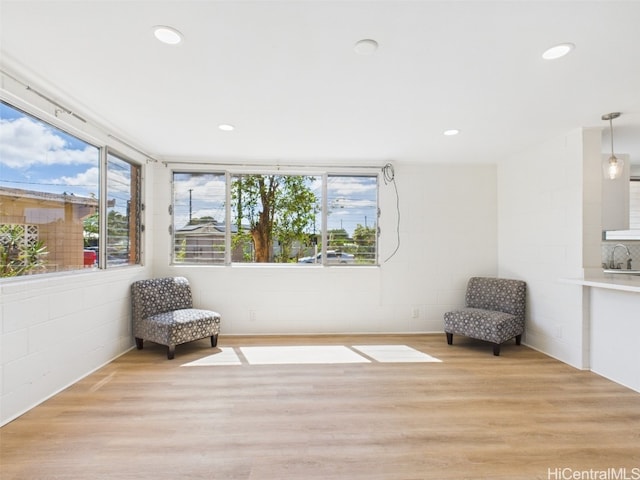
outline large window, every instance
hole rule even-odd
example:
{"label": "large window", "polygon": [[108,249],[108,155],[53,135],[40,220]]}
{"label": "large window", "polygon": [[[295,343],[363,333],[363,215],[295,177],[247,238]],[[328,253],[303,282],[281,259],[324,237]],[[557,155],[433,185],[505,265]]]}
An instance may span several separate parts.
{"label": "large window", "polygon": [[[5,103],[0,101],[0,277],[98,268],[100,257],[100,243],[105,239],[127,255],[127,263],[137,263],[139,259],[139,248],[131,248],[132,242],[139,242],[139,221],[118,226],[112,230],[117,237],[106,237],[100,226],[101,168],[101,160],[105,147],[96,146]],[[140,197],[139,168],[110,155],[107,169],[107,190],[113,201],[113,218],[119,221],[131,217],[121,202],[129,200],[128,205],[134,204],[134,214],[138,217]],[[114,226],[109,220],[106,225]]]}
{"label": "large window", "polygon": [[173,172],[174,203],[173,207],[174,263],[207,264],[240,263],[273,263],[347,265],[372,265],[377,263],[377,203],[378,175],[352,175],[244,174]]}

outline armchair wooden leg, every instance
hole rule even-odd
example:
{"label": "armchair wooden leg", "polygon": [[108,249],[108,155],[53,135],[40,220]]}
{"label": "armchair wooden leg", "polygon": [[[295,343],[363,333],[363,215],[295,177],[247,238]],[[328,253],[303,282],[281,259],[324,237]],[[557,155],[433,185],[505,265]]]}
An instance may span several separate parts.
{"label": "armchair wooden leg", "polygon": [[446,333],[447,343],[450,345],[452,345],[453,338],[453,334],[448,332],[444,332]]}
{"label": "armchair wooden leg", "polygon": [[137,349],[139,350],[143,349],[143,339],[141,338],[135,337],[135,341]]}
{"label": "armchair wooden leg", "polygon": [[516,345],[521,345],[521,341],[522,335],[520,334],[521,335],[517,335],[515,338]]}
{"label": "armchair wooden leg", "polygon": [[171,345],[167,347],[167,358],[170,360],[174,359],[175,353],[175,345]]}
{"label": "armchair wooden leg", "polygon": [[212,347],[216,347],[217,346],[218,338],[218,334],[211,336],[211,345]]}
{"label": "armchair wooden leg", "polygon": [[499,356],[500,354],[500,344],[496,343],[493,346],[493,353],[495,356]]}

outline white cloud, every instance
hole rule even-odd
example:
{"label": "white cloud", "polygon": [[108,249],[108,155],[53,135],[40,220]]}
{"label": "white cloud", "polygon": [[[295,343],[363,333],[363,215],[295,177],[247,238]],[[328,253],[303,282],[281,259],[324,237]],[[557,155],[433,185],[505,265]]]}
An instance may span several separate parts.
{"label": "white cloud", "polygon": [[26,168],[36,165],[64,165],[97,164],[99,152],[97,148],[87,144],[84,149],[72,148],[67,141],[53,129],[25,117],[12,120],[0,119],[0,163],[12,168]]}
{"label": "white cloud", "polygon": [[376,203],[374,200],[364,199],[337,198],[334,202],[331,203],[331,207],[334,208],[359,209],[357,208],[363,209],[376,207]]}
{"label": "white cloud", "polygon": [[67,176],[63,176],[58,179],[53,180],[51,183],[69,186],[79,186],[83,187],[92,186],[97,186],[99,179],[99,170],[96,166],[71,177]]}
{"label": "white cloud", "polygon": [[203,200],[218,196],[224,199],[225,197],[224,193],[226,188],[224,175],[208,174],[192,174],[186,179],[180,178],[175,185],[177,196],[188,195],[189,190],[194,200],[198,199]]}
{"label": "white cloud", "polygon": [[375,192],[377,187],[376,177],[340,176],[336,176],[334,177],[330,177],[327,186],[327,190],[331,192],[330,196],[338,195],[347,196],[369,192]]}
{"label": "white cloud", "polygon": [[[177,174],[174,186],[175,190],[174,215],[174,223],[178,229],[187,224],[189,220],[189,208],[193,208],[191,216],[193,218],[212,217],[219,222],[223,222],[225,213],[224,202],[226,198],[225,193],[226,188],[224,175],[214,174],[184,173],[186,174]],[[191,196],[191,202],[188,201]]]}

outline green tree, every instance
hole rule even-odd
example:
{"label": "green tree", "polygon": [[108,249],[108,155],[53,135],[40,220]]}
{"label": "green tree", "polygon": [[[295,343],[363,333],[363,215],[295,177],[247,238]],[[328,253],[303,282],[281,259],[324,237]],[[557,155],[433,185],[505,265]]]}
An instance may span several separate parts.
{"label": "green tree", "polygon": [[86,217],[83,221],[84,238],[84,242],[85,246],[89,246],[88,242],[90,238],[98,239],[99,235],[99,214],[96,212]]}
{"label": "green tree", "polygon": [[180,244],[180,248],[176,251],[176,258],[175,256],[176,261],[184,261],[186,257],[186,247],[187,245],[186,238],[182,239],[182,240]]}
{"label": "green tree", "polygon": [[[308,230],[314,225],[317,199],[308,185],[315,177],[288,175],[244,175],[233,178],[231,195],[236,215],[237,232],[234,237],[234,247],[240,242],[250,239],[253,243],[256,262],[272,262],[273,241],[277,240],[280,246],[280,252],[278,260],[286,262],[290,256],[294,242],[304,242],[308,235]],[[243,221],[249,226],[247,232],[243,225]]]}
{"label": "green tree", "polygon": [[128,216],[122,214],[114,210],[109,210],[107,217],[107,235],[110,237],[115,237],[119,238],[128,237],[129,229],[129,220]]}
{"label": "green tree", "polygon": [[357,246],[357,251],[359,256],[367,258],[375,253],[376,235],[376,227],[366,227],[360,224],[358,224],[354,230],[353,239],[354,242]]}
{"label": "green tree", "polygon": [[[110,210],[107,215],[107,234],[111,242],[112,243],[122,239],[128,239],[129,233],[129,217],[120,213],[115,210]],[[99,230],[99,215],[97,212],[90,215],[83,220],[83,225],[85,240],[85,246],[89,237],[98,238]]]}
{"label": "green tree", "polygon": [[343,246],[350,241],[347,231],[342,228],[338,229],[331,229],[327,231],[328,235],[328,245],[332,248],[342,247]]}

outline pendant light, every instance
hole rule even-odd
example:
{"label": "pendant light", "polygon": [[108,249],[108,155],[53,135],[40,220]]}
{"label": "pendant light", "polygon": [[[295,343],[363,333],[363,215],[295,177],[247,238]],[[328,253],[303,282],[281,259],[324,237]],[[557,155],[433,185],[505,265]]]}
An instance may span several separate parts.
{"label": "pendant light", "polygon": [[606,160],[603,161],[603,172],[606,179],[614,180],[620,177],[622,173],[624,165],[624,160],[616,157],[614,153],[613,133],[612,120],[619,117],[622,113],[616,112],[605,114],[601,116],[602,120],[608,120],[610,125],[611,152],[611,156]]}

